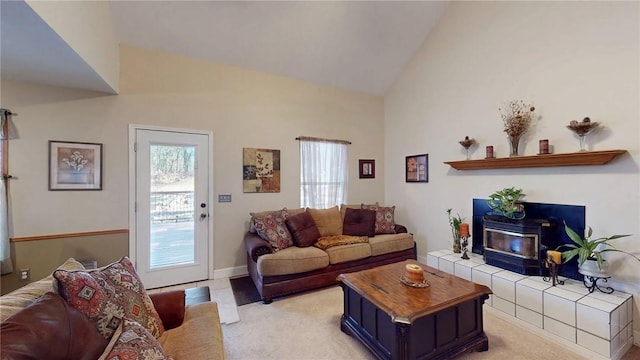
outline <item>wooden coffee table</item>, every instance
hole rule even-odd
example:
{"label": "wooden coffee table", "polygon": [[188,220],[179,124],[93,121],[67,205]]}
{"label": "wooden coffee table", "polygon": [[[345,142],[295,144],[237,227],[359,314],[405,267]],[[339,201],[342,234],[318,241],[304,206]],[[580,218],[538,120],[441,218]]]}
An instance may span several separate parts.
{"label": "wooden coffee table", "polygon": [[[339,275],[338,280],[344,292],[344,311],[341,321],[341,330],[357,338],[379,359],[447,359],[464,352],[488,350],[488,340],[483,330],[483,318],[482,305],[492,292],[489,288],[445,273],[411,260],[362,271]],[[403,284],[400,280],[408,263],[419,264],[425,271],[425,277],[430,286],[422,288],[418,288]]]}

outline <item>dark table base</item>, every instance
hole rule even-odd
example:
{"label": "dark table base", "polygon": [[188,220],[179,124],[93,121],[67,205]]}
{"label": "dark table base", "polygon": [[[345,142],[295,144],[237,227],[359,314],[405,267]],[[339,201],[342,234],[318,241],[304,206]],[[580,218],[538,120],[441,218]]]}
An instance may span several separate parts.
{"label": "dark table base", "polygon": [[378,359],[448,359],[463,353],[473,351],[488,351],[488,340],[483,330],[482,306],[487,295],[483,295],[455,304],[429,315],[416,319],[410,324],[393,322],[390,316],[358,293],[341,282],[344,293],[344,313],[341,320],[341,330],[353,336],[363,343]]}

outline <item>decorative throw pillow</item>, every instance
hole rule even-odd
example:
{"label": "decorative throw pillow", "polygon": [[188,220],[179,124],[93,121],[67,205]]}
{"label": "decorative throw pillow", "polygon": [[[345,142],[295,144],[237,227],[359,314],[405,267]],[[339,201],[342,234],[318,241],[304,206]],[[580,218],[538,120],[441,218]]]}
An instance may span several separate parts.
{"label": "decorative throw pillow", "polygon": [[312,246],[317,241],[320,236],[320,233],[310,213],[304,212],[296,215],[290,216],[285,221],[288,228],[292,235],[294,244],[298,247],[305,247]]}
{"label": "decorative throw pillow", "polygon": [[34,302],[8,318],[0,324],[0,353],[2,359],[44,359],[51,360],[64,359],[93,360],[99,357],[109,342],[97,331],[94,323],[82,313],[72,307],[60,296],[52,292],[47,292]]}
{"label": "decorative throw pillow", "polygon": [[95,322],[98,330],[104,338],[110,339],[122,320],[126,316],[137,321],[148,329],[155,337],[159,337],[165,330],[154,306],[129,259],[125,256],[119,261],[99,269],[86,271],[74,271],[56,270],[53,274],[57,280],[59,293],[69,304],[83,313]]}
{"label": "decorative throw pillow", "polygon": [[340,214],[339,208],[337,205],[333,207],[326,209],[317,209],[307,208],[307,210],[311,215],[319,231],[321,236],[342,235],[343,231],[342,226],[343,225],[342,218]]}
{"label": "decorative throw pillow", "polygon": [[395,206],[389,207],[385,207],[377,205],[367,205],[363,204],[360,206],[364,209],[375,210],[376,212],[375,234],[391,234],[395,233],[395,225],[394,216]]}
{"label": "decorative throw pillow", "polygon": [[262,217],[253,216],[253,223],[257,233],[261,238],[269,242],[275,252],[293,245],[293,240],[285,223],[285,222],[288,217],[288,212],[286,208],[273,212]]}
{"label": "decorative throw pillow", "polygon": [[360,243],[365,243],[369,242],[369,238],[366,236],[360,236],[340,235],[322,236],[314,245],[314,246],[323,250],[334,246],[345,245]]}
{"label": "decorative throw pillow", "polygon": [[375,210],[346,208],[343,227],[343,234],[345,235],[374,237],[375,233],[376,215]]}
{"label": "decorative throw pillow", "polygon": [[138,359],[152,359],[156,360],[167,359],[174,359],[165,353],[160,344],[148,330],[136,321],[126,318],[122,322],[105,350],[99,360],[115,360]]}

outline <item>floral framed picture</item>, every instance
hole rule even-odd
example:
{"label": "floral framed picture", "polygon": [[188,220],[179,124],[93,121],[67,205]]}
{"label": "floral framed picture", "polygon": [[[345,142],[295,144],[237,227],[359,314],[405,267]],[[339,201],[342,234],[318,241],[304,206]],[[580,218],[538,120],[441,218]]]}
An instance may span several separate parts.
{"label": "floral framed picture", "polygon": [[65,141],[55,141],[51,140],[49,143],[49,190],[102,190],[102,144],[96,143],[71,142]]}
{"label": "floral framed picture", "polygon": [[428,182],[428,154],[422,154],[418,155],[406,156],[405,168],[406,176],[406,182]]}
{"label": "floral framed picture", "polygon": [[243,148],[243,193],[276,193],[280,192],[280,176],[281,172],[280,163],[280,150],[273,149],[251,148]]}
{"label": "floral framed picture", "polygon": [[360,159],[359,162],[359,178],[362,179],[371,179],[375,178],[375,160],[364,159]]}

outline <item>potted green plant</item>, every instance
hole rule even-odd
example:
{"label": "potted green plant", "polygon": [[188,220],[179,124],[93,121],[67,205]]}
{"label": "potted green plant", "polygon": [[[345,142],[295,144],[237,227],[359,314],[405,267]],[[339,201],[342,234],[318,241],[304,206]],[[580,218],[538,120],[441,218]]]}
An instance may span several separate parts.
{"label": "potted green plant", "polygon": [[522,189],[517,189],[514,187],[501,189],[495,192],[489,196],[488,203],[489,207],[494,211],[508,218],[517,219],[521,219],[525,217],[524,207],[522,203],[522,198],[527,194],[524,194]]}
{"label": "potted green plant", "polygon": [[464,218],[461,218],[459,214],[457,214],[454,216],[451,215],[452,210],[451,208],[446,211],[448,215],[449,221],[453,239],[453,249],[454,253],[461,253],[461,240],[459,232],[460,224],[464,222]]}
{"label": "potted green plant", "polygon": [[608,272],[607,264],[601,253],[607,252],[619,252],[629,255],[639,261],[640,259],[635,255],[622,250],[617,249],[608,242],[616,239],[630,236],[629,234],[621,235],[614,235],[607,237],[603,237],[591,239],[593,231],[591,227],[588,228],[587,236],[583,238],[572,229],[565,222],[564,225],[566,234],[573,242],[573,244],[566,244],[562,245],[557,249],[566,248],[570,249],[562,251],[563,264],[578,256],[579,272],[584,275],[598,277],[606,277]]}

